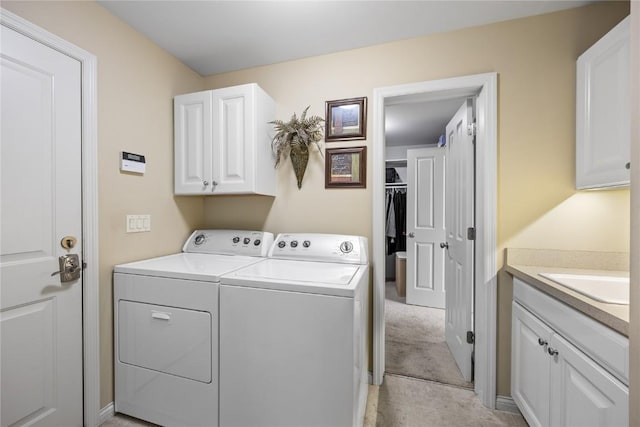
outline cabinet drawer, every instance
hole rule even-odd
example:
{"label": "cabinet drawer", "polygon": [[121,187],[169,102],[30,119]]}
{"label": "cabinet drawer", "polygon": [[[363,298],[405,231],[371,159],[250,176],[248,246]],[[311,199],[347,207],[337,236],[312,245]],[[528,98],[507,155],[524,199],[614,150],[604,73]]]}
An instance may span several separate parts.
{"label": "cabinet drawer", "polygon": [[211,314],[207,312],[121,300],[117,303],[118,317],[118,345],[120,362],[207,383],[212,381],[212,326]]}
{"label": "cabinet drawer", "polygon": [[514,299],[567,339],[574,345],[587,354],[624,383],[628,386],[629,368],[629,342],[627,338],[587,316],[525,283],[517,278],[514,278]]}

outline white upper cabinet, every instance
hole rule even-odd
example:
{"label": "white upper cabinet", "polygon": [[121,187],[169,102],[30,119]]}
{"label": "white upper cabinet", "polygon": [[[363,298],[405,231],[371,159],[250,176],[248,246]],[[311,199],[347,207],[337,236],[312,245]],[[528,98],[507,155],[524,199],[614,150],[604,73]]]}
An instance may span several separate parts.
{"label": "white upper cabinet", "polygon": [[595,44],[579,57],[577,62],[576,121],[576,188],[581,189],[615,187],[629,185],[630,175],[630,51],[630,18],[627,17]]}
{"label": "white upper cabinet", "polygon": [[175,164],[175,194],[184,195],[209,195],[258,194],[276,196],[276,179],[270,134],[271,126],[267,123],[275,118],[275,103],[256,83],[175,96],[174,100]]}

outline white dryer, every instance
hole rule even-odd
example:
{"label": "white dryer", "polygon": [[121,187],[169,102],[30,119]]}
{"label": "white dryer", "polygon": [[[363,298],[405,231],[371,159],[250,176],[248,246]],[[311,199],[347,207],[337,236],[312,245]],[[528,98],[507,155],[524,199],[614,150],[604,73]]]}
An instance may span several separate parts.
{"label": "white dryer", "polygon": [[162,425],[197,426],[218,426],[218,288],[221,275],[262,261],[273,241],[272,233],[231,230],[197,230],[188,238],[182,253],[115,266],[114,276],[115,392],[115,411]]}
{"label": "white dryer", "polygon": [[276,240],[266,260],[224,275],[220,287],[220,425],[225,427],[294,426],[362,426],[367,392],[366,326],[367,320],[369,272],[366,239],[362,237],[319,234],[280,234]]}

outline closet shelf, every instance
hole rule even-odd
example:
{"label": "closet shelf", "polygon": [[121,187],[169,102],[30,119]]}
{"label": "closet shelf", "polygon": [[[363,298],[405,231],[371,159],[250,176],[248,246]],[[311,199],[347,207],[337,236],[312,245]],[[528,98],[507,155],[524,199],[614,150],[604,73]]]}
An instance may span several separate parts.
{"label": "closet shelf", "polygon": [[386,161],[385,159],[386,167],[407,167],[407,159],[387,159]]}

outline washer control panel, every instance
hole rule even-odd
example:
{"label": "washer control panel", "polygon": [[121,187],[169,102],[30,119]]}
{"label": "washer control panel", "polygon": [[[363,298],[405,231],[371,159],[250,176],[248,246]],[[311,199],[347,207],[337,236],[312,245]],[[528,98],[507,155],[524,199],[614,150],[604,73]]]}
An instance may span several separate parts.
{"label": "washer control panel", "polygon": [[303,260],[355,264],[368,264],[368,242],[366,237],[346,235],[303,233],[283,233],[278,235],[267,256],[273,258]]}
{"label": "washer control panel", "polygon": [[265,257],[274,240],[273,234],[261,231],[233,230],[197,230],[193,232],[183,247],[183,252],[198,253],[223,254],[253,256]]}

